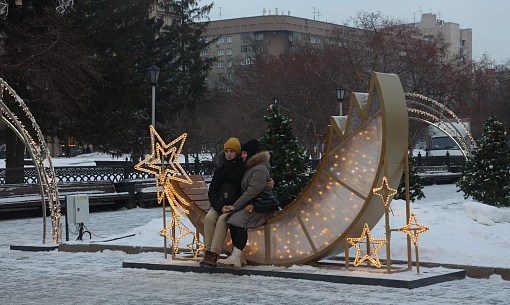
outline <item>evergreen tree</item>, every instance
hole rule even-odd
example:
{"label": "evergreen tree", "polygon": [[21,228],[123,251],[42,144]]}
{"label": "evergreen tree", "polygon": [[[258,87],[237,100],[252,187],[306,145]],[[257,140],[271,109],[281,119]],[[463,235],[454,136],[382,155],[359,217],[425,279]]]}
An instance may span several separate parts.
{"label": "evergreen tree", "polygon": [[269,115],[265,117],[268,127],[260,141],[262,150],[268,150],[271,154],[271,174],[276,183],[275,191],[283,207],[289,204],[304,188],[309,180],[309,170],[305,163],[305,155],[303,150],[298,144],[298,140],[294,135],[292,129],[292,122],[288,117],[281,113],[279,106],[276,102],[269,107]]}
{"label": "evergreen tree", "polygon": [[[424,184],[424,178],[418,175],[418,172],[416,168],[416,161],[410,150],[408,155],[409,169],[409,198],[413,203],[416,199],[419,200],[426,197],[423,192]],[[405,177],[405,168],[404,172],[400,181],[399,185],[397,189],[398,193],[394,198],[399,199],[406,200]]]}
{"label": "evergreen tree", "polygon": [[463,191],[465,198],[471,197],[476,200],[489,205],[500,206],[510,206],[510,155],[508,152],[508,146],[505,129],[503,123],[498,121],[496,117],[489,117],[484,124],[482,137],[477,140],[477,147],[471,159],[466,162],[464,170],[464,176],[457,184],[459,191]]}
{"label": "evergreen tree", "polygon": [[149,84],[147,69],[154,64],[162,70],[156,88],[156,124],[162,136],[167,137],[175,135],[167,133],[175,130],[169,128],[161,129],[161,123],[170,120],[169,116],[177,112],[193,100],[197,100],[205,91],[205,73],[209,68],[211,59],[200,58],[200,52],[209,45],[201,37],[204,25],[193,23],[204,16],[210,10],[211,6],[198,7],[197,1],[191,0],[165,2],[172,15],[172,24],[165,25],[162,18],[149,16],[156,1],[150,0],[82,0],[72,15],[78,28],[87,36],[89,43],[95,47],[95,53],[89,55],[95,58],[103,69],[104,82],[96,84],[95,94],[85,111],[84,119],[78,122],[74,131],[77,136],[101,150],[117,154],[131,153],[133,159],[138,159],[148,144],[148,127],[151,121],[151,88]]}

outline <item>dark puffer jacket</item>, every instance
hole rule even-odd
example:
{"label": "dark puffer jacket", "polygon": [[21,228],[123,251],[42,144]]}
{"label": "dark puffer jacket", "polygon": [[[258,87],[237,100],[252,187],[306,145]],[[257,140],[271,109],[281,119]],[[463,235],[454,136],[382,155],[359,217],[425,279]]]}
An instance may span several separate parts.
{"label": "dark puffer jacket", "polygon": [[270,194],[273,192],[267,187],[266,183],[270,180],[270,175],[269,171],[270,165],[270,155],[266,150],[253,156],[246,161],[246,172],[243,177],[242,182],[242,189],[243,193],[239,199],[234,203],[235,211],[227,220],[227,224],[233,225],[237,227],[246,228],[255,228],[265,223],[265,217],[273,213],[274,212],[261,213],[257,213],[254,211],[250,213],[247,213],[244,208],[255,198],[259,196],[259,194]]}
{"label": "dark puffer jacket", "polygon": [[[242,193],[241,188],[241,181],[243,176],[244,168],[241,156],[239,156],[231,160],[226,159],[224,152],[218,154],[218,166],[214,172],[211,184],[209,186],[208,196],[211,205],[217,212],[222,213],[222,209],[226,204],[225,200],[220,193],[221,190],[228,189],[232,190],[227,201],[227,203],[233,204],[239,197]],[[226,184],[230,184],[230,187],[225,188]]]}

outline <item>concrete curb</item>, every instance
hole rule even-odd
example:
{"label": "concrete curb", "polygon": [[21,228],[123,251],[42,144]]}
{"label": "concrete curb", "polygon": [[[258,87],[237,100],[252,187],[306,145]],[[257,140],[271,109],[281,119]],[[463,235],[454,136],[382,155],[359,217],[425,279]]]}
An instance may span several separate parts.
{"label": "concrete curb", "polygon": [[[122,251],[128,254],[135,254],[151,252],[155,252],[164,253],[164,247],[158,247],[128,246],[121,245],[89,244],[69,244],[61,243],[58,248],[59,251],[68,252],[102,252],[106,250],[115,251]],[[442,267],[450,269],[461,269],[465,270],[467,276],[473,278],[484,278],[486,279],[495,274],[500,276],[505,280],[510,280],[510,268],[487,267],[477,266],[438,263],[428,262],[420,262],[420,266],[429,268],[438,267]],[[408,261],[402,261],[392,260],[392,264],[405,265]],[[336,257],[329,260],[342,261],[346,259],[342,257]],[[190,249],[180,249],[180,252],[186,252]],[[168,253],[171,253],[171,247],[167,248]],[[415,266],[415,262],[413,262],[413,266]]]}

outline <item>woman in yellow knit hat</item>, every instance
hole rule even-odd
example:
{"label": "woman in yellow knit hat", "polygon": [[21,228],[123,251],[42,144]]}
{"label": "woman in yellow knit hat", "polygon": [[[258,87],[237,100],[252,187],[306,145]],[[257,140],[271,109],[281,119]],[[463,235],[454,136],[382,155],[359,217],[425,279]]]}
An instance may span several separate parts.
{"label": "woman in yellow knit hat", "polygon": [[224,150],[218,156],[218,166],[214,172],[211,184],[210,183],[208,195],[211,206],[204,220],[205,242],[205,255],[203,259],[200,263],[200,266],[207,267],[215,267],[218,257],[221,253],[227,231],[225,219],[231,209],[229,208],[241,195],[241,182],[244,171],[243,161],[241,157],[241,144],[237,138],[230,138],[224,145]]}

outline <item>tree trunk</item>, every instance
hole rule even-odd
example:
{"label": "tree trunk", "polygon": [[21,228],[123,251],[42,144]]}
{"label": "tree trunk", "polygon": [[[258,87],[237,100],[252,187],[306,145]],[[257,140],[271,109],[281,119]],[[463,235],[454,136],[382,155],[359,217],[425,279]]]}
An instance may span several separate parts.
{"label": "tree trunk", "polygon": [[16,135],[12,130],[8,129],[6,131],[6,169],[5,184],[24,183],[24,163],[23,165],[25,147],[23,143]]}

